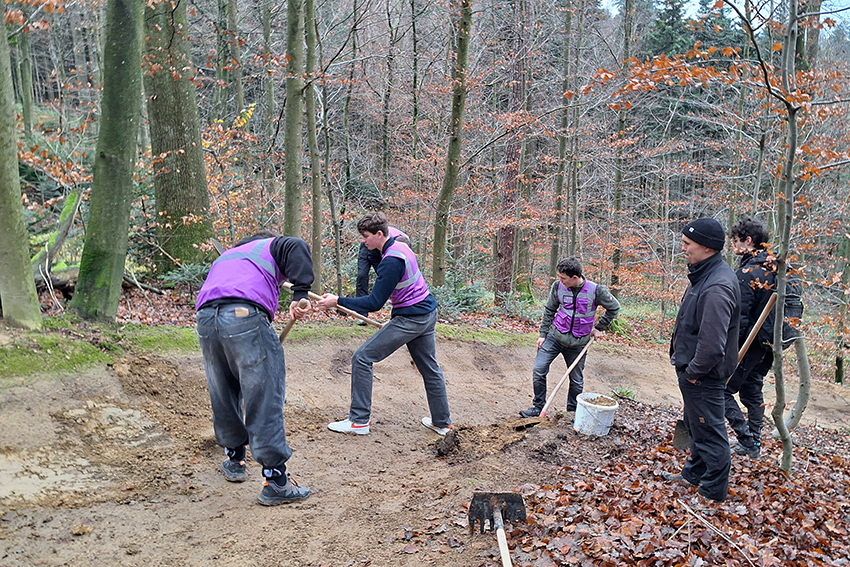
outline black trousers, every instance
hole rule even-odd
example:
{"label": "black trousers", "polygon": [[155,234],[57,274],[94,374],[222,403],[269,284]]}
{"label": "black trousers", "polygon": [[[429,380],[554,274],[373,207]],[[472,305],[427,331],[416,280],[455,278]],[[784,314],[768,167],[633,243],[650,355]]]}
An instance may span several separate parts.
{"label": "black trousers", "polygon": [[728,496],[728,485],[731,460],[724,414],[724,394],[725,384],[722,379],[709,379],[698,376],[695,385],[688,380],[689,376],[683,371],[677,370],[679,388],[682,394],[684,405],[684,419],[689,432],[690,454],[681,472],[683,478],[692,484],[699,485],[699,492],[702,496],[717,501],[722,501]]}
{"label": "black trousers", "polygon": [[[773,361],[773,352],[754,345],[747,352],[726,386],[725,393],[725,417],[742,445],[750,449],[760,443],[765,414],[763,392],[764,377],[771,368]],[[735,393],[739,394],[740,401],[747,409],[746,419],[734,397]]]}

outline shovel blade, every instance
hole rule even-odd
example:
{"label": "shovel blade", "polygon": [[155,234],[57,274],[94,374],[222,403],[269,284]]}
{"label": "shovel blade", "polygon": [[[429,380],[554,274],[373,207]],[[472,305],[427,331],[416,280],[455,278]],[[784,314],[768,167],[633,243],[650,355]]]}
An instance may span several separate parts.
{"label": "shovel blade", "polygon": [[690,448],[689,432],[683,419],[678,419],[675,426],[673,440],[673,444],[674,448],[684,451]]}
{"label": "shovel blade", "polygon": [[485,521],[490,520],[490,531],[494,531],[494,511],[500,511],[504,521],[514,522],[521,521],[526,521],[526,509],[521,495],[517,493],[505,493],[475,492],[469,507],[469,522],[470,534],[474,533],[476,520],[480,522],[480,534],[485,532]]}

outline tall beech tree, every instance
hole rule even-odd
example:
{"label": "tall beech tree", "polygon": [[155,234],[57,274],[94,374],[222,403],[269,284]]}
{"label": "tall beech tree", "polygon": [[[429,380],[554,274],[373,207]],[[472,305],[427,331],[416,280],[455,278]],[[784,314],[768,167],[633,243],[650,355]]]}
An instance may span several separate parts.
{"label": "tall beech tree", "polygon": [[194,69],[190,55],[190,45],[187,39],[186,0],[161,0],[146,6],[146,30],[145,63],[143,71],[150,130],[152,162],[155,189],[157,237],[161,252],[156,259],[159,272],[174,270],[174,261],[200,262],[205,254],[198,245],[203,243],[211,236],[210,222],[207,216],[209,198],[200,129],[200,122],[194,84]]}
{"label": "tall beech tree", "polygon": [[130,207],[133,194],[133,169],[137,150],[136,139],[141,108],[142,79],[141,72],[143,19],[145,3],[141,0],[108,0],[107,7],[104,49],[102,115],[94,163],[89,221],[80,266],[79,276],[72,305],[83,318],[114,321],[118,307],[127,250]]}
{"label": "tall beech tree", "polygon": [[31,329],[41,328],[40,307],[30,266],[29,241],[21,199],[21,188],[18,170],[14,97],[8,41],[4,37],[0,44],[0,239],[4,243],[0,248],[0,299],[3,317],[15,325]]}

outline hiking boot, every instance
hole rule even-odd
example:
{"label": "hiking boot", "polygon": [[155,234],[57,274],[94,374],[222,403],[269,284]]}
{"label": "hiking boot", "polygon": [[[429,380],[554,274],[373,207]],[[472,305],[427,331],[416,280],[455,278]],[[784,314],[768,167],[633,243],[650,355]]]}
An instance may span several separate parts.
{"label": "hiking boot", "polygon": [[234,461],[226,458],[221,464],[220,468],[223,473],[226,480],[230,482],[244,482],[247,478],[245,461]]}
{"label": "hiking boot", "polygon": [[451,429],[451,425],[444,427],[438,427],[433,424],[430,417],[424,417],[421,422],[426,428],[428,428],[442,436],[445,436]]}
{"label": "hiking boot", "polygon": [[305,487],[300,487],[287,475],[287,481],[284,486],[280,486],[273,478],[266,478],[263,489],[258,499],[261,504],[267,506],[296,502],[304,500],[310,496],[311,492],[309,488]]}
{"label": "hiking boot", "polygon": [[371,420],[364,424],[357,424],[348,419],[330,423],[327,428],[332,431],[342,433],[349,433],[361,435],[365,435],[370,433]]}
{"label": "hiking boot", "polygon": [[521,410],[519,413],[521,417],[526,418],[539,417],[541,413],[542,409],[537,407],[533,407],[526,410]]}
{"label": "hiking boot", "polygon": [[666,481],[677,482],[685,485],[691,487],[698,486],[693,484],[682,476],[680,473],[672,473],[665,471],[661,471],[660,476]]}
{"label": "hiking boot", "polygon": [[739,442],[734,446],[733,451],[736,454],[749,457],[754,460],[759,459],[761,448],[759,444],[749,448],[743,445]]}

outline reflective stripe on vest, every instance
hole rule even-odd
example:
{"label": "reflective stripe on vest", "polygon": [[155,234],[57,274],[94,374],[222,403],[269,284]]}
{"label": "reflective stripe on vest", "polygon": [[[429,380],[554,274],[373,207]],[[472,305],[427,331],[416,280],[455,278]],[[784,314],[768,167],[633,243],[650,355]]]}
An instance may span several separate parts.
{"label": "reflective stripe on vest", "polygon": [[271,254],[270,247],[273,239],[269,238],[250,242],[226,251],[214,263],[198,295],[196,309],[213,300],[225,298],[246,299],[263,306],[272,319],[278,308],[281,283],[286,279],[279,269]]}
{"label": "reflective stripe on vest", "polygon": [[573,294],[572,289],[565,286],[559,282],[558,297],[561,304],[554,319],[553,323],[560,332],[572,335],[579,338],[590,334],[594,324],[597,307],[595,299],[597,284],[587,280],[577,294]]}
{"label": "reflective stripe on vest", "polygon": [[212,263],[213,265],[230,260],[241,259],[249,259],[265,270],[275,278],[278,272],[277,267],[272,263],[261,257],[262,250],[271,239],[264,239],[256,241],[253,247],[248,251],[240,251],[238,248],[227,251]]}

